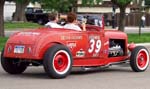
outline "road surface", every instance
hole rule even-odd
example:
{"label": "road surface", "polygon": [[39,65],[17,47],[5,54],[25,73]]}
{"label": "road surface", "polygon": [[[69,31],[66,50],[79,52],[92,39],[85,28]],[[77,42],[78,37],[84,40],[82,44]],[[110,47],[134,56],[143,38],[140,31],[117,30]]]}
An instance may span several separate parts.
{"label": "road surface", "polygon": [[[42,66],[38,67],[28,67],[26,71],[23,74],[19,75],[12,75],[8,74],[5,72],[4,71],[0,65],[0,89],[150,89],[150,68],[147,69],[147,71],[138,73],[132,71],[128,63],[125,65],[116,65],[109,67],[111,68],[103,69],[98,69],[90,71],[85,72],[80,70],[80,68],[73,68],[72,72],[71,73],[67,78],[63,79],[51,79],[46,75]],[[150,51],[150,46],[149,44],[145,44],[145,45]],[[139,44],[137,45],[141,45],[143,44]]]}
{"label": "road surface", "polygon": [[85,72],[81,71],[72,71],[72,72],[67,78],[63,79],[51,79],[47,77],[43,69],[43,67],[31,67],[26,70],[23,74],[19,75],[10,75],[4,72],[0,66],[0,89],[150,89],[150,69],[144,72],[138,73],[133,72],[130,67],[126,66],[127,67],[113,66],[111,68]]}

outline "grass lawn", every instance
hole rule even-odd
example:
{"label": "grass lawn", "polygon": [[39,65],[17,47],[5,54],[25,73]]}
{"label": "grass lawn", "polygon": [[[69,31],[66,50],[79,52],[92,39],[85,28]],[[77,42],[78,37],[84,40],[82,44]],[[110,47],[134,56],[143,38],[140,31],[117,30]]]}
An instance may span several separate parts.
{"label": "grass lawn", "polygon": [[150,33],[142,33],[140,37],[138,34],[128,34],[128,42],[131,43],[131,42],[138,43],[150,43]]}
{"label": "grass lawn", "polygon": [[7,30],[11,30],[23,28],[36,28],[41,27],[43,26],[36,23],[26,22],[5,22],[4,24],[4,28]]}
{"label": "grass lawn", "polygon": [[5,38],[1,37],[0,38],[0,50],[1,52],[3,48],[8,38],[9,37],[3,37]]}
{"label": "grass lawn", "polygon": [[[128,34],[128,42],[131,43],[131,42],[138,43],[150,43],[150,33],[145,33],[141,34],[140,38],[138,34]],[[3,37],[5,38],[0,37],[0,51],[1,51],[5,44],[8,38],[9,37]]]}

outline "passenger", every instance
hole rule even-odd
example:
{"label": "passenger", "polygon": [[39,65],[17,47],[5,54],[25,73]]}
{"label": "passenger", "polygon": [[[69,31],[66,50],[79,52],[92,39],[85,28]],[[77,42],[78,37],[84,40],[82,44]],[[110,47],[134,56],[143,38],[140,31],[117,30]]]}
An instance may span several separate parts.
{"label": "passenger", "polygon": [[58,20],[58,14],[53,12],[54,13],[50,13],[49,16],[49,22],[46,24],[45,25],[46,27],[55,28],[63,28],[61,25],[57,24]]}
{"label": "passenger", "polygon": [[83,31],[81,30],[86,31],[85,27],[85,23],[82,23],[82,28],[84,29],[82,29],[78,26],[77,15],[74,13],[71,12],[67,14],[67,22],[68,22],[64,27],[64,28],[76,30],[79,31]]}

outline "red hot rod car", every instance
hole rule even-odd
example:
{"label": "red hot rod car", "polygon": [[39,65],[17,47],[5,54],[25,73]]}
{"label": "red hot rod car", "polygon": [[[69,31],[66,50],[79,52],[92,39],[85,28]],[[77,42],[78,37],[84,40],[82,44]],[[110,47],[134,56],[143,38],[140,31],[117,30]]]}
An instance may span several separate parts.
{"label": "red hot rod car", "polygon": [[43,65],[45,70],[45,71],[49,77],[54,78],[65,78],[70,72],[73,66],[74,67],[88,67],[86,68],[95,67],[107,66],[118,63],[123,63],[130,62],[131,67],[133,71],[137,72],[141,72],[146,70],[149,64],[149,53],[147,49],[145,47],[141,46],[136,46],[133,44],[128,44],[127,35],[124,33],[119,31],[105,30],[104,29],[97,26],[86,25],[86,29],[88,31],[77,31],[68,29],[60,28],[39,28],[39,29],[20,32],[13,34],[8,40],[1,55],[1,63],[4,70],[10,74],[19,74],[25,71],[26,67],[30,65],[36,65],[34,66]]}

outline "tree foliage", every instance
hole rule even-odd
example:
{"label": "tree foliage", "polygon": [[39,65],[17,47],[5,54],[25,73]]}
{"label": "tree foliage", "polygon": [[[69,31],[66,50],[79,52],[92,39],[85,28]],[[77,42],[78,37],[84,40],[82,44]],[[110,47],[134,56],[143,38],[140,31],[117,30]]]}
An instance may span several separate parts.
{"label": "tree foliage", "polygon": [[[72,11],[76,11],[77,7],[77,1],[79,0],[32,0],[35,1],[40,2],[42,4],[43,8],[48,9],[53,11],[64,12]],[[87,6],[91,6],[99,3],[103,0],[82,0],[82,5]],[[74,9],[76,10],[71,10]]]}
{"label": "tree foliage", "polygon": [[92,6],[98,4],[104,0],[82,0],[82,5],[85,6]]}
{"label": "tree foliage", "polygon": [[29,4],[30,0],[15,0],[16,4],[16,10],[14,14],[13,20],[16,21],[24,21],[22,22],[26,21],[25,13],[25,9],[28,4]]}
{"label": "tree foliage", "polygon": [[51,10],[52,11],[64,12],[68,12],[72,6],[75,6],[73,5],[75,1],[78,1],[76,0],[32,0],[33,2],[37,1],[37,2],[41,3],[42,7],[42,8]]}
{"label": "tree foliage", "polygon": [[150,6],[150,0],[145,0],[145,5]]}
{"label": "tree foliage", "polygon": [[133,0],[110,0],[119,7],[125,7],[129,4],[131,4],[129,3]]}

